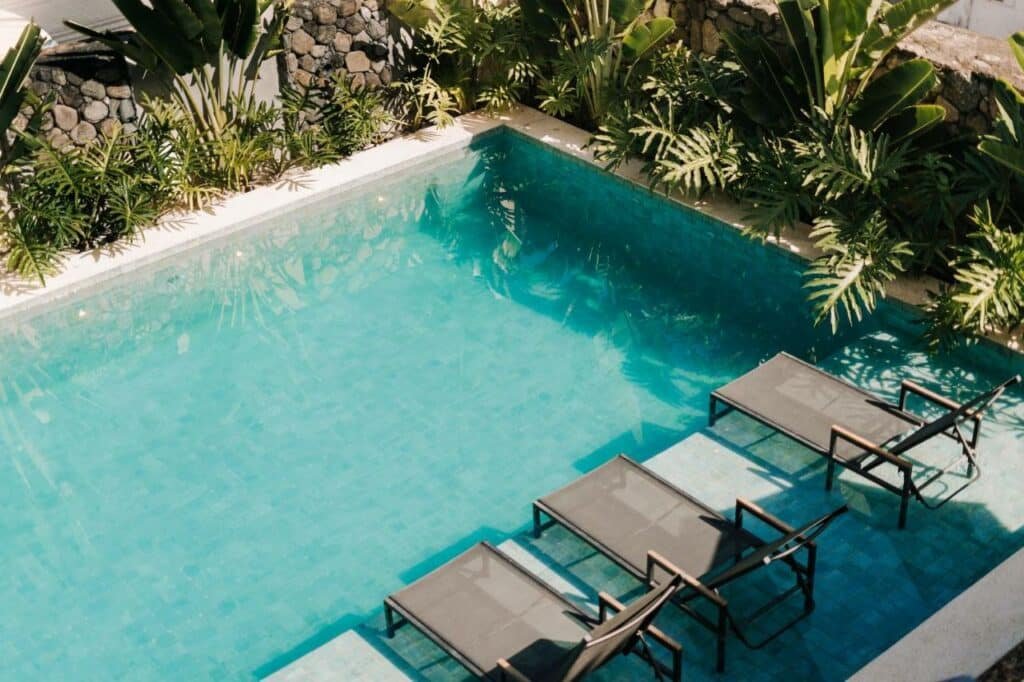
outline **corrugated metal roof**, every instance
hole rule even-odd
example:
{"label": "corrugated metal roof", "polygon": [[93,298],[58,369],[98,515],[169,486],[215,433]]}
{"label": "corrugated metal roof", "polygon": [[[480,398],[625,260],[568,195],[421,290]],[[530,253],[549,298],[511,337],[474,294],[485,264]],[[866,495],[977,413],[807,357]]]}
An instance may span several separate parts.
{"label": "corrugated metal roof", "polygon": [[118,30],[129,26],[110,0],[0,0],[0,10],[5,10],[29,18],[33,18],[57,43],[75,39],[80,35],[63,25],[63,19],[68,18],[94,28]]}

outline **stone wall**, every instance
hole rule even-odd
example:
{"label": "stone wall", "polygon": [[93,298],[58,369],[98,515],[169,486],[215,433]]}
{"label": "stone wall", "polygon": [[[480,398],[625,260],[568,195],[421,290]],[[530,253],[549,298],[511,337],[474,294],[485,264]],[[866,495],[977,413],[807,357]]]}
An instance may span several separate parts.
{"label": "stone wall", "polygon": [[390,35],[387,16],[380,8],[377,0],[297,0],[287,23],[283,41],[285,48],[280,58],[279,66],[283,80],[305,86],[316,80],[325,79],[335,73],[345,74],[354,87],[368,86],[373,87],[390,82],[393,72],[393,39]]}
{"label": "stone wall", "polygon": [[57,47],[43,52],[30,74],[30,86],[38,95],[54,98],[54,106],[44,116],[41,128],[49,140],[58,146],[73,144],[81,145],[110,134],[119,124],[131,131],[137,119],[138,108],[133,96],[129,75],[124,60],[96,44],[78,43]]}
{"label": "stone wall", "polygon": [[[988,130],[996,113],[996,105],[991,95],[993,79],[1000,77],[1011,80],[1024,89],[1024,75],[1020,72],[1006,42],[967,30],[930,21],[900,44],[890,57],[886,67],[891,68],[905,60],[917,57],[928,59],[937,67],[940,83],[928,100],[943,105],[947,112],[946,120],[951,126],[982,132]],[[786,42],[777,7],[772,0],[657,0],[654,9],[655,16],[672,16],[676,21],[679,36],[690,48],[708,55],[716,54],[722,47],[721,31],[746,30],[759,32],[772,42],[782,44]]]}

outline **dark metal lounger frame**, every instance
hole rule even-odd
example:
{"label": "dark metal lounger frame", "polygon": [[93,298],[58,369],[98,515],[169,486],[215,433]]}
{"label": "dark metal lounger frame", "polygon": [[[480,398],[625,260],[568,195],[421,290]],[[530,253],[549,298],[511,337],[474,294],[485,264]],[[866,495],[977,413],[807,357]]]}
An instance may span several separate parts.
{"label": "dark metal lounger frame", "polygon": [[[653,550],[648,551],[646,567],[642,570],[540,500],[533,502],[533,536],[538,539],[543,531],[556,523],[566,528],[639,580],[649,585],[656,584],[656,569],[660,568],[670,575],[679,574],[684,585],[673,601],[681,610],[716,636],[716,671],[725,672],[727,631],[732,630],[745,645],[753,649],[761,648],[811,613],[814,608],[814,580],[816,569],[817,546],[814,540],[835,518],[848,510],[845,505],[799,529],[794,528],[755,504],[742,498],[736,499],[734,524],[737,530],[743,530],[743,512],[748,512],[773,528],[785,534],[782,538],[763,544],[747,557],[736,556],[733,566],[705,581],[690,575]],[[718,591],[724,585],[776,560],[782,560],[795,574],[796,584],[759,608],[744,623],[735,619],[729,609],[728,602]],[[800,615],[784,624],[764,639],[755,643],[747,638],[741,628],[753,622],[799,590],[804,594],[804,609]],[[725,517],[649,469],[645,469],[646,474],[703,508],[713,518],[728,521]],[[716,617],[713,621],[688,603],[698,598],[706,598],[716,608]],[[806,549],[807,559],[801,564],[794,556],[801,549]],[[542,523],[542,515],[550,519]]]}
{"label": "dark metal lounger frame", "polygon": [[[930,421],[906,409],[908,397],[912,394],[949,411],[964,410],[963,420],[972,423],[970,438],[964,434],[957,420],[948,427],[937,432],[957,442],[961,447],[961,455],[922,482],[916,484],[913,479],[913,462],[899,455],[911,447],[899,447],[900,443],[888,449],[838,425],[832,425],[829,450],[823,450],[817,445],[755,411],[735,403],[716,391],[710,393],[708,425],[712,428],[718,419],[735,410],[784,435],[816,453],[828,459],[825,486],[826,490],[832,491],[836,463],[900,496],[898,528],[906,528],[909,499],[914,496],[927,509],[938,509],[981,476],[976,449],[979,441],[983,412],[1009,386],[1020,381],[1020,377],[1015,377],[967,403],[959,403],[936,393],[910,380],[902,380],[897,405],[888,405],[868,392],[795,357],[790,357],[832,381],[841,381],[888,408],[889,413],[906,420],[909,428],[927,426]],[[929,502],[923,495],[922,491],[964,461],[967,462],[967,481],[936,503]],[[851,460],[845,460],[836,456],[836,448],[841,440],[863,449],[866,456]],[[902,483],[898,486],[874,474],[873,470],[882,464],[890,464],[898,468]],[[718,411],[718,403],[726,404],[726,409]]]}
{"label": "dark metal lounger frame", "polygon": [[[384,599],[386,634],[389,640],[402,625],[409,623],[479,679],[488,679],[488,674],[463,656],[456,647],[389,596]],[[598,624],[605,621],[609,613],[614,614],[625,609],[625,605],[603,591],[598,594],[599,613],[596,620],[548,584],[489,542],[483,542],[487,547],[514,566],[522,571],[523,575],[564,604],[567,610],[583,623]],[[668,651],[672,658],[672,665],[668,666],[655,658],[649,650],[639,652],[640,657],[657,671],[657,675],[665,674],[674,682],[681,682],[682,658],[682,646],[651,624],[643,631]],[[500,659],[497,663],[502,673],[502,679],[514,682],[530,682],[506,661]],[[396,621],[395,613],[400,617]]]}

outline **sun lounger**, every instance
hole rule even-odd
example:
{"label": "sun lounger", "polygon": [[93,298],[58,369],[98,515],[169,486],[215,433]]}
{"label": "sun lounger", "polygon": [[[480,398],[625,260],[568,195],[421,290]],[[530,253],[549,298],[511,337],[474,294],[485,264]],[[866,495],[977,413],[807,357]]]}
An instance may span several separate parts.
{"label": "sun lounger", "polygon": [[[590,616],[493,546],[482,542],[384,601],[388,637],[393,636],[395,628],[408,621],[479,678],[520,682],[569,681],[582,678],[619,654],[636,653],[655,668],[657,680],[664,673],[676,682],[681,679],[681,647],[651,624],[656,615],[680,585],[676,576],[625,606],[603,592],[599,597],[599,616]],[[673,663],[669,667],[655,658],[648,641],[657,642],[667,650]]]}
{"label": "sun lounger", "polygon": [[[653,585],[663,573],[682,576],[682,584],[674,601],[689,615],[715,634],[717,641],[716,669],[724,671],[727,630],[731,627],[744,643],[757,649],[815,608],[813,596],[816,556],[815,538],[838,516],[847,510],[842,507],[796,530],[750,502],[737,499],[735,519],[730,520],[626,456],[619,456],[556,492],[536,501],[533,510],[534,534],[539,537],[543,529],[558,522],[639,579]],[[736,618],[718,588],[776,561],[781,561],[796,575],[793,587],[774,595],[743,623]],[[770,636],[755,644],[743,633],[743,627],[798,591],[804,595],[803,613],[775,629]],[[743,526],[744,514],[751,514],[782,534],[768,542]],[[716,618],[708,618],[693,607],[694,600],[705,600],[715,608]],[[797,560],[799,550],[803,551],[804,561]]]}
{"label": "sun lounger", "polygon": [[[980,476],[976,452],[983,412],[1009,387],[1022,380],[1016,376],[964,403],[958,403],[909,381],[903,381],[898,402],[894,405],[786,353],[779,354],[710,395],[709,423],[712,427],[717,419],[734,409],[780,432],[828,459],[826,488],[831,490],[836,463],[901,496],[898,527],[905,528],[909,498],[914,497],[931,509],[941,506]],[[913,481],[913,463],[902,454],[938,435],[952,438],[960,445],[961,455],[922,482]],[[923,489],[966,461],[967,480],[937,503],[930,503],[922,494]],[[942,409],[940,416],[930,420],[907,410],[907,398],[914,395]],[[897,468],[899,484],[883,478],[873,471],[882,464]],[[963,431],[966,424],[970,424],[969,435]]]}

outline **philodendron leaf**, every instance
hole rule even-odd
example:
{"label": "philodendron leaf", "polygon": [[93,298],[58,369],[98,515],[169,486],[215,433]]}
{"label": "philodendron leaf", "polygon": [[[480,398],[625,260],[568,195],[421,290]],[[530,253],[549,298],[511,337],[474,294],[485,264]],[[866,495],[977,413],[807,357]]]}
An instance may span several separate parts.
{"label": "philodendron leaf", "polygon": [[922,59],[914,59],[904,63],[871,82],[855,102],[851,119],[854,125],[862,130],[875,130],[888,119],[920,101],[938,82],[933,65]]}
{"label": "philodendron leaf", "polygon": [[674,20],[666,17],[653,18],[648,22],[634,24],[624,35],[622,40],[625,56],[633,62],[640,61],[650,54],[654,49],[674,32],[676,27]]}
{"label": "philodendron leaf", "polygon": [[632,22],[642,13],[646,6],[645,0],[607,0],[609,4],[609,16],[620,26],[624,26]]}
{"label": "philodendron leaf", "polygon": [[898,114],[889,118],[881,128],[882,132],[886,133],[894,143],[897,143],[925,132],[940,124],[945,119],[945,109],[938,105],[915,105],[906,108]]}
{"label": "philodendron leaf", "polygon": [[977,146],[981,152],[998,163],[1008,168],[1023,178],[1024,178],[1024,148],[1008,144],[992,139],[985,139]]}

